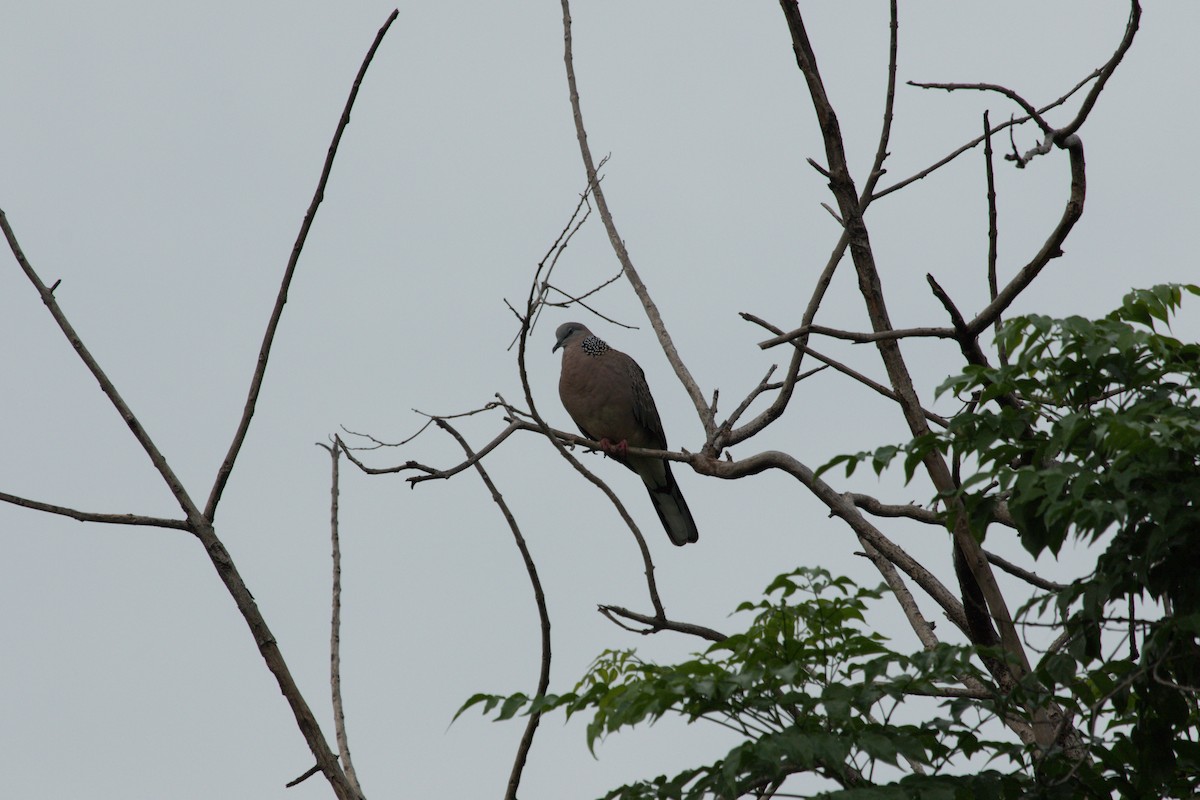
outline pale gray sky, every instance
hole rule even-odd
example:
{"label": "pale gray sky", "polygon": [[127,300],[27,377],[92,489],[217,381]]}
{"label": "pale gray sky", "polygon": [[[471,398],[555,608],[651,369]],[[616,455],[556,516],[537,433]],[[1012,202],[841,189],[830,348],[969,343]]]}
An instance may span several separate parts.
{"label": "pale gray sky", "polygon": [[[391,6],[379,3],[65,3],[11,3],[0,27],[0,206],[59,302],[195,497],[204,497],[233,433],[271,303],[355,71]],[[368,74],[291,292],[254,424],[218,515],[218,527],[331,739],[327,695],[329,458],[315,446],[342,425],[398,441],[422,424],[412,409],[449,414],[519,393],[507,299],[518,301],[585,184],[567,103],[558,3],[406,4]],[[183,532],[87,525],[1,505],[0,771],[13,798],[329,798],[320,778],[285,791],[282,786],[313,763],[288,709],[199,545]],[[836,236],[823,179],[804,163],[824,152],[776,3],[585,1],[574,6],[578,77],[593,150],[612,154],[604,182],[619,228],[697,380],[731,407],[777,359],[739,310],[794,328]],[[418,486],[343,470],[344,688],[352,751],[368,797],[499,797],[521,726],[450,716],[472,692],[533,690],[538,660],[536,619],[526,576],[504,523],[474,475]],[[1200,5],[1157,2],[1146,11],[1138,40],[1082,132],[1090,168],[1086,215],[1019,309],[1057,314],[1105,312],[1133,285],[1194,280],[1196,80]],[[0,259],[1,491],[95,511],[177,515],[170,495],[9,257]],[[728,611],[795,564],[815,564],[876,584],[852,537],[794,482],[776,474],[725,484],[676,471],[702,533],[697,546],[670,547],[635,477],[594,456],[585,460],[622,495],[652,542],[663,599],[673,617],[732,631]],[[668,659],[702,646],[675,636],[646,640],[615,628],[593,610],[601,602],[648,610],[637,549],[613,512],[542,440],[516,436],[487,461],[521,522],[545,584],[555,633],[554,690],[567,690],[601,649],[634,646]],[[1004,82],[1038,104],[1057,97],[1111,54],[1128,13],[1122,2],[1005,3],[903,4],[900,80]],[[896,325],[945,324],[922,276],[931,271],[968,312],[986,303],[983,156],[977,152],[872,208],[868,220]],[[719,731],[667,722],[585,751],[583,723],[545,719],[523,782],[522,798],[596,797],[621,782],[692,766],[730,746]],[[806,4],[803,10],[861,182],[875,147],[885,79],[887,23],[884,3]],[[782,448],[808,464],[904,438],[896,411],[833,375],[803,384],[788,418],[734,455]],[[575,312],[546,314],[531,349],[530,374],[542,413],[569,429],[555,391],[554,325],[578,317],[645,367],[673,446],[697,449],[702,432],[625,283],[600,296],[604,312],[642,328],[625,331]],[[1015,110],[998,96],[933,93],[900,86],[886,184],[923,168],[979,132],[983,108],[999,123]],[[1066,158],[1055,154],[1021,171],[998,165],[1001,270],[1009,275],[1036,249],[1065,196]],[[582,292],[618,269],[597,218],[578,235],[556,271],[558,285]],[[456,462],[457,446],[432,430],[401,452],[375,454],[372,464]],[[820,321],[849,329],[866,324],[851,274],[840,273]],[[949,344],[907,346],[925,398],[957,362]],[[888,528],[948,579],[948,549],[935,532]],[[857,475],[847,487],[923,502],[931,492]],[[903,649],[918,645],[886,606],[873,622]],[[461,423],[477,447],[503,426],[494,414]],[[874,351],[828,346],[874,375]],[[1090,555],[1073,554],[1050,573],[1073,575]],[[1196,336],[1196,308],[1178,331]]]}

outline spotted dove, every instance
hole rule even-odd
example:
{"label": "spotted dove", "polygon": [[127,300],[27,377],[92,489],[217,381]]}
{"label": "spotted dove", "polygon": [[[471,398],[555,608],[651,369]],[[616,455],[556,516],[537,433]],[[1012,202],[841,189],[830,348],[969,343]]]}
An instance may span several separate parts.
{"label": "spotted dove", "polygon": [[584,435],[598,442],[605,453],[639,475],[645,484],[656,511],[672,542],[679,546],[699,540],[696,525],[666,460],[628,454],[627,447],[667,450],[667,444],[661,421],[642,369],[630,356],[612,348],[581,323],[568,321],[557,328],[554,350],[563,349],[559,391],[562,404]]}

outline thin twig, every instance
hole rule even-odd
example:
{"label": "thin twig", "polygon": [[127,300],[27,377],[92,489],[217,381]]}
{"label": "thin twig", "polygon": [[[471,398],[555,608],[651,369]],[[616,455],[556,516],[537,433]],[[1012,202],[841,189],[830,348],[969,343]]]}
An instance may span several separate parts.
{"label": "thin twig", "polygon": [[[998,261],[998,217],[991,136],[991,130],[988,110],[983,112],[984,142],[984,156],[987,190],[986,196],[988,208],[988,241],[987,274],[990,301],[995,301],[998,293],[997,265]],[[1003,366],[1008,364],[1007,353],[1002,343],[997,340],[996,344],[998,359]],[[999,315],[994,324],[994,332],[998,335],[1003,324]]]}
{"label": "thin twig", "polygon": [[342,114],[329,147],[315,193],[306,212],[287,264],[278,294],[263,337],[241,418],[228,451],[219,468],[204,510],[205,517],[210,521],[215,518],[215,512],[249,429],[264,378],[270,353],[296,267],[318,209],[324,198],[325,189],[342,136],[350,120],[351,112],[361,84],[377,50],[389,28],[398,15],[398,10],[393,10],[377,34],[362,63],[353,83]]}
{"label": "thin twig", "polygon": [[[721,424],[711,445],[705,451],[715,457],[722,449],[735,445],[757,434],[783,415],[790,401],[803,363],[804,347],[807,343],[807,335],[798,340],[800,345],[794,349],[783,386],[773,402],[752,420],[738,428],[733,427],[739,419],[739,415],[732,415]],[[844,229],[814,285],[813,291],[802,318],[802,325],[807,326],[814,320],[838,266],[850,242],[848,232]]]}
{"label": "thin twig", "polygon": [[761,350],[769,349],[776,346],[789,343],[812,334],[823,335],[856,343],[875,343],[915,337],[938,338],[954,338],[955,332],[951,329],[943,327],[918,327],[903,329],[891,329],[868,332],[849,331],[811,324],[758,343]]}
{"label": "thin twig", "polygon": [[[806,346],[801,347],[796,339],[791,343],[806,354],[812,356],[826,365],[860,382],[880,394],[894,401],[898,401],[895,392],[842,363]],[[783,334],[782,330],[768,322],[752,314],[740,311],[739,315],[744,319],[754,323],[779,336]],[[921,408],[927,419],[943,427],[948,427],[948,420],[940,415],[926,409]]]}
{"label": "thin twig", "polygon": [[[930,166],[874,194],[871,199],[876,200],[904,188],[914,182],[924,179],[934,172],[950,163],[966,152],[974,148],[984,141],[985,136],[979,136],[969,141]],[[1066,93],[1057,99],[1038,109],[1039,113],[1043,114],[1064,103],[1086,85],[1100,76],[1103,68],[1094,71],[1080,81]],[[1028,116],[1014,118],[992,130],[996,132],[1005,129],[1010,129],[1031,120]]]}
{"label": "thin twig", "polygon": [[859,198],[860,213],[865,212],[866,207],[873,199],[874,189],[886,171],[882,166],[888,154],[887,150],[893,121],[893,117],[898,59],[898,0],[891,0],[889,7],[889,56],[887,86],[881,134],[872,166]]}
{"label": "thin twig", "polygon": [[76,332],[59,305],[54,295],[42,281],[24,254],[3,210],[0,208],[0,227],[19,266],[33,285],[55,321],[84,364],[99,384],[102,391],[117,411],[147,455],[186,515],[191,519],[195,506],[187,492],[159,449],[132,410]]}
{"label": "thin twig", "polygon": [[0,502],[4,502],[38,511],[65,516],[81,521],[115,524],[158,527],[190,531],[191,528],[187,520],[161,518],[135,514],[100,513],[82,511],[66,507],[41,502],[6,493],[0,492]]}
{"label": "thin twig", "polygon": [[[695,636],[714,642],[724,641],[728,636],[713,629],[696,624],[679,622],[655,616],[646,615],[631,611],[622,607],[609,605],[600,605],[597,610],[607,618],[627,630],[645,635],[656,633],[665,630],[673,631]],[[618,621],[616,617],[624,618],[646,626],[646,629],[636,629],[625,625]]]}

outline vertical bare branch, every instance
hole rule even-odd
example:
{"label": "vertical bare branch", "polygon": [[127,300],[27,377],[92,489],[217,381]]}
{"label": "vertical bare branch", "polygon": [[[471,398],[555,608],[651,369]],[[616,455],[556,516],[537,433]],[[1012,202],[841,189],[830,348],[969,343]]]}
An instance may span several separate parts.
{"label": "vertical bare branch", "polygon": [[331,605],[330,664],[331,703],[334,717],[335,737],[338,745],[340,760],[348,783],[358,796],[362,797],[362,791],[353,766],[345,725],[344,710],[341,688],[340,652],[341,584],[341,562],[339,524],[339,472],[341,449],[340,441],[332,445],[318,444],[331,455],[331,505],[330,509],[332,574]]}
{"label": "vertical bare branch", "polygon": [[[990,301],[995,301],[998,294],[997,264],[998,258],[998,219],[991,137],[992,132],[988,113],[985,109],[983,116],[984,136],[984,157],[986,174],[988,214],[988,242],[987,273]],[[997,342],[998,358],[1002,364],[1007,364],[1007,353],[1001,344]],[[998,315],[994,325],[995,333],[999,333],[1002,321]]]}
{"label": "vertical bare branch", "polygon": [[892,125],[898,60],[898,0],[891,0],[889,10],[890,19],[889,32],[889,58],[887,87],[881,134],[873,164],[860,197],[860,208],[865,212],[866,207],[873,199],[874,190],[884,173],[883,164],[888,155],[887,149]]}
{"label": "vertical bare branch", "polygon": [[707,443],[712,441],[716,427],[713,414],[695,380],[683,362],[668,332],[657,307],[640,277],[617,230],[600,184],[584,126],[574,70],[569,0],[561,0],[564,35],[564,60],[576,133],[588,180],[596,200],[596,204],[612,245],[625,274],[642,304],[667,358],[679,379],[691,398],[704,429]]}
{"label": "vertical bare branch", "polygon": [[349,123],[352,108],[367,70],[383,38],[398,15],[398,10],[393,10],[377,34],[362,63],[354,81],[342,114],[329,147],[316,190],[307,210],[289,258],[273,310],[270,316],[254,369],[242,415],[228,451],[219,468],[204,510],[205,518],[214,520],[216,509],[249,429],[264,378],[270,352],[298,261],[318,209],[324,198],[324,192],[342,136]]}

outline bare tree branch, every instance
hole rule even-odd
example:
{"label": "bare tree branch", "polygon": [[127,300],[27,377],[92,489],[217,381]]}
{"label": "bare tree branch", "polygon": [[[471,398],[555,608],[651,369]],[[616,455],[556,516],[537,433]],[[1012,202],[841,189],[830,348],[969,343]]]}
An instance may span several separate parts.
{"label": "bare tree branch", "polygon": [[81,359],[150,459],[152,463],[187,516],[190,525],[196,523],[192,515],[199,516],[189,495],[146,430],[78,335],[62,310],[50,289],[46,287],[26,257],[2,209],[0,209],[0,227],[18,264],[35,288],[49,312]]}
{"label": "bare tree branch", "polygon": [[[961,146],[927,168],[876,193],[871,198],[871,202],[900,190],[912,183],[924,179],[934,172],[950,163],[961,155],[984,142],[985,137],[981,135]],[[1102,74],[1102,69],[1097,69],[1080,81],[1065,94],[1054,101],[1038,109],[1039,113],[1043,114],[1064,103],[1085,86],[1097,78]],[[1015,118],[994,128],[993,132],[1009,129],[1029,121],[1029,116]]]}
{"label": "bare tree branch", "polygon": [[913,504],[903,504],[899,505],[883,503],[871,495],[847,492],[844,496],[857,507],[877,517],[900,518],[908,518],[924,523],[941,527],[945,527],[945,520],[938,512]]}
{"label": "bare tree branch", "polygon": [[[896,402],[898,397],[892,390],[843,364],[806,346],[800,347],[796,340],[792,340],[792,344],[802,350],[805,354],[810,355],[830,367],[862,383],[878,393]],[[779,336],[783,335],[782,331],[777,327],[754,315],[742,311],[739,316],[748,321],[753,322]],[[927,409],[923,409],[926,418],[945,428],[949,424],[947,419]]]}
{"label": "bare tree branch", "polygon": [[[745,425],[733,429],[740,415],[735,414],[722,423],[711,448],[706,449],[710,455],[716,455],[724,448],[733,446],[759,433],[783,414],[792,396],[803,360],[807,334],[801,336],[798,347],[794,351],[780,392],[770,406]],[[802,326],[810,326],[816,315],[838,265],[844,254],[849,242],[849,234],[844,230],[815,283],[813,291],[802,318]]]}
{"label": "bare tree branch", "polygon": [[1046,121],[1035,107],[1016,92],[1006,87],[1000,85],[987,83],[923,83],[909,80],[908,84],[917,88],[936,89],[948,91],[964,90],[987,91],[1002,94],[1017,103],[1025,112],[1028,119],[1032,119],[1047,136],[1052,136],[1055,131]]}
{"label": "bare tree branch", "polygon": [[1071,171],[1070,193],[1059,221],[1033,259],[1024,266],[997,295],[967,326],[972,335],[977,336],[985,329],[993,324],[1050,261],[1062,254],[1061,246],[1082,214],[1086,192],[1086,172],[1083,145],[1079,137],[1073,134],[1061,144],[1068,150]]}
{"label": "bare tree branch", "polygon": [[716,427],[703,393],[682,360],[668,332],[657,307],[640,277],[617,230],[602,189],[597,178],[597,170],[587,141],[574,69],[569,0],[561,0],[564,36],[564,60],[574,121],[580,150],[589,182],[612,246],[623,269],[643,307],[667,358],[680,381],[691,398],[705,432],[707,441],[712,441]]}
{"label": "bare tree branch", "polygon": [[[544,697],[549,687],[551,659],[551,626],[544,594],[536,566],[517,522],[502,495],[465,439],[459,432],[443,419],[438,419],[437,424],[457,440],[501,511],[508,525],[523,559],[533,590],[539,618],[541,637],[541,659],[535,699]],[[505,795],[505,800],[515,800],[526,760],[543,712],[539,709],[530,713],[515,756]]]}
{"label": "bare tree branch", "polygon": [[817,334],[858,343],[870,343],[916,337],[937,338],[955,338],[955,333],[953,329],[941,327],[918,327],[903,329],[888,329],[868,333],[842,330],[819,325],[810,324],[790,332],[782,334],[759,343],[759,348],[765,350],[783,344],[787,344],[812,334]]}
{"label": "bare tree branch", "polygon": [[1052,592],[1060,592],[1068,587],[1065,585],[1042,578],[1031,572],[989,551],[984,552],[990,562],[1006,572],[1036,587]]}
{"label": "bare tree branch", "polygon": [[341,558],[338,517],[340,447],[336,442],[333,446],[317,443],[329,452],[331,459],[331,503],[330,512],[332,577],[331,588],[330,667],[331,702],[334,719],[335,737],[338,744],[340,761],[344,770],[347,782],[355,793],[362,797],[362,791],[352,763],[345,723],[341,686],[340,655],[341,587]]}
{"label": "bare tree branch", "polygon": [[96,513],[83,511],[29,499],[6,493],[0,492],[0,502],[4,502],[38,511],[65,516],[81,521],[115,524],[159,527],[190,531],[190,526],[187,520],[161,518],[135,514]]}
{"label": "bare tree branch", "polygon": [[[619,626],[636,633],[647,635],[666,630],[678,632],[699,637],[714,642],[724,641],[728,636],[710,628],[690,623],[678,622],[655,616],[650,616],[631,611],[622,607],[609,605],[599,605],[598,611]],[[647,627],[644,629],[636,629],[618,622],[617,617],[628,619]]]}
{"label": "bare tree branch", "polygon": [[342,136],[349,123],[352,108],[367,70],[383,38],[398,15],[398,11],[394,9],[378,32],[363,61],[353,83],[342,114],[329,147],[315,193],[305,215],[288,261],[274,307],[270,316],[254,369],[242,415],[228,451],[219,468],[204,510],[204,517],[210,521],[215,518],[215,512],[249,429],[264,378],[270,352],[298,261],[318,209],[324,198],[324,192]]}
{"label": "bare tree branch", "polygon": [[[836,199],[850,237],[849,248],[873,330],[880,335],[893,331],[860,202],[849,169],[837,116],[828,98],[802,17],[795,0],[780,0],[792,38],[797,64],[806,81],[825,145],[826,158],[831,174],[830,187]],[[992,618],[998,626],[1002,643],[1027,671],[1028,661],[1005,600],[986,561],[965,522],[966,514],[958,514],[954,532],[955,543],[972,578],[982,591]],[[916,391],[897,342],[889,338],[881,338],[877,346],[905,418],[915,438],[929,432]],[[923,461],[939,494],[952,498],[955,488],[952,475],[940,453],[932,450]],[[972,639],[979,642],[986,634],[981,630],[973,633]]]}
{"label": "bare tree branch", "polygon": [[1077,132],[1086,120],[1109,79],[1122,61],[1133,42],[1139,26],[1142,10],[1138,0],[1132,0],[1130,14],[1122,39],[1112,56],[1097,72],[1097,79],[1084,100],[1075,118],[1057,131],[1059,137],[1066,138]]}
{"label": "bare tree branch", "polygon": [[887,150],[893,119],[898,57],[898,0],[891,0],[889,7],[889,58],[886,95],[881,132],[874,161],[859,199],[860,213],[865,213],[866,208],[873,199],[874,189],[886,171],[882,166],[888,154]]}
{"label": "bare tree branch", "polygon": [[[991,137],[992,132],[988,113],[985,109],[983,116],[984,138],[984,156],[987,191],[986,196],[988,208],[988,242],[987,275],[990,301],[995,301],[998,293],[997,263],[998,259],[998,218]],[[1007,354],[1002,344],[997,340],[997,354],[1001,364],[1007,365]],[[995,334],[999,334],[1001,327],[1001,320],[998,315],[994,325]]]}

